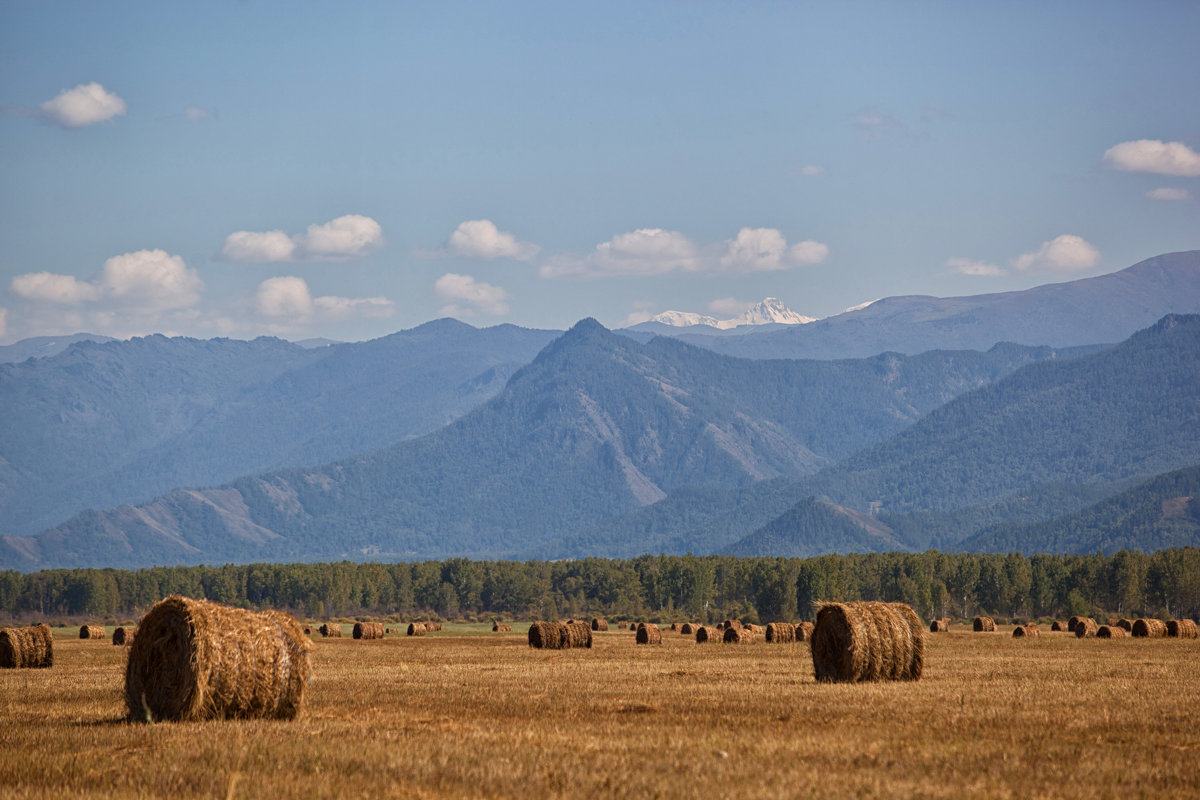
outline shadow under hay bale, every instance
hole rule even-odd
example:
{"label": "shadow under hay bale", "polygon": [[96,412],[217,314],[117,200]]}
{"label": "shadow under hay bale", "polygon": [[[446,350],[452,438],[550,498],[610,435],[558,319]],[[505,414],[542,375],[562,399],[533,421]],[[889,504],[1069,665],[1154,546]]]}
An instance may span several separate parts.
{"label": "shadow under hay bale", "polygon": [[1040,631],[1035,625],[1023,625],[1014,627],[1013,638],[1030,638],[1040,636]]}
{"label": "shadow under hay bale", "polygon": [[1150,618],[1140,618],[1135,620],[1132,626],[1131,633],[1132,637],[1145,638],[1165,638],[1167,635],[1167,624],[1161,620]]}
{"label": "shadow under hay bale", "polygon": [[779,623],[773,622],[767,624],[765,628],[765,641],[769,643],[794,643],[796,640],[796,626],[791,623]]}
{"label": "shadow under hay bale", "polygon": [[819,681],[850,682],[886,680],[918,680],[923,672],[924,654],[924,626],[914,611],[906,605],[898,603],[862,602],[825,604],[819,610],[811,644],[815,678]]}
{"label": "shadow under hay bale", "polygon": [[53,666],[53,635],[48,625],[42,623],[36,626],[0,628],[0,668],[48,668]]}
{"label": "shadow under hay bale", "polygon": [[796,632],[796,641],[801,642],[810,641],[815,627],[813,622],[805,621],[797,624],[795,628]]}
{"label": "shadow under hay bale", "polygon": [[80,627],[79,639],[105,639],[105,630],[102,626],[88,625],[84,625]]}
{"label": "shadow under hay bale", "polygon": [[118,627],[113,631],[112,641],[113,645],[118,646],[129,645],[133,642],[135,635],[135,630],[122,627]]}
{"label": "shadow under hay bale", "polygon": [[697,643],[709,643],[721,641],[721,633],[716,627],[702,626],[696,627],[695,639]]}
{"label": "shadow under hay bale", "polygon": [[1200,637],[1200,632],[1195,622],[1190,619],[1177,620],[1173,619],[1166,622],[1167,630],[1167,636],[1174,638],[1195,639]]}
{"label": "shadow under hay bale", "polygon": [[1128,632],[1122,627],[1118,625],[1105,625],[1099,627],[1096,634],[1096,638],[1103,638],[1107,639],[1116,638],[1124,638],[1129,636]]}
{"label": "shadow under hay bale", "polygon": [[1098,634],[1099,626],[1093,618],[1084,618],[1082,617],[1077,619],[1074,633],[1077,638],[1093,638]]}
{"label": "shadow under hay bale", "polygon": [[657,625],[650,623],[643,623],[639,625],[636,637],[636,644],[662,644],[662,635]]}
{"label": "shadow under hay bale", "polygon": [[311,671],[308,653],[311,644],[293,617],[278,611],[255,612],[173,595],[156,604],[139,623],[139,633],[129,651],[125,679],[125,698],[130,720],[190,721],[222,719],[293,719],[302,712]]}
{"label": "shadow under hay bale", "polygon": [[994,620],[989,617],[976,617],[973,621],[973,632],[992,632],[996,631],[996,626]]}
{"label": "shadow under hay bale", "polygon": [[319,631],[323,637],[330,638],[340,638],[342,635],[341,625],[337,623],[325,623],[320,626]]}
{"label": "shadow under hay bale", "polygon": [[948,632],[948,621],[944,619],[936,619],[930,622],[930,632]]}
{"label": "shadow under hay bale", "polygon": [[739,628],[727,627],[723,633],[722,642],[728,644],[754,644],[756,637],[753,631],[746,627]]}
{"label": "shadow under hay bale", "polygon": [[609,631],[609,626],[606,620],[601,618],[594,618],[591,623],[591,629],[594,631]]}
{"label": "shadow under hay bale", "polygon": [[380,622],[356,622],[353,629],[352,635],[354,639],[369,640],[382,639],[384,636],[384,625]]}

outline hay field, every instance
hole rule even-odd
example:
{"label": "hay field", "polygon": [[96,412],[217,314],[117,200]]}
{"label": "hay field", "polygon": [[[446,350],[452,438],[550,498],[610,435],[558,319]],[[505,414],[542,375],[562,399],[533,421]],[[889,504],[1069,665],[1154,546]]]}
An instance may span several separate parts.
{"label": "hay field", "polygon": [[301,720],[139,724],[122,723],[125,647],[68,637],[59,628],[52,670],[0,670],[0,786],[4,797],[375,797],[967,797],[1200,797],[1200,713],[1197,702],[1200,639],[1078,639],[1064,632],[1014,640],[1009,625],[989,634],[973,634],[964,625],[927,637],[925,675],[916,683],[839,685],[815,684],[808,644],[697,645],[692,637],[664,631],[662,646],[638,646],[628,631],[597,632],[592,650],[538,651],[526,646],[526,624],[509,633],[480,635],[482,626],[456,626],[426,637],[388,636],[376,642],[314,637],[308,711]]}

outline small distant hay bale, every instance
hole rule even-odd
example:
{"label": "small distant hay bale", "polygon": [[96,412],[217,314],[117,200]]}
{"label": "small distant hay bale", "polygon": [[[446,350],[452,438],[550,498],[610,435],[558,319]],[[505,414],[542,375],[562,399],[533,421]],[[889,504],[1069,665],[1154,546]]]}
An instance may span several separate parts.
{"label": "small distant hay bale", "polygon": [[617,624],[617,628],[620,630],[624,630],[628,629],[629,625],[627,621],[619,621]]}
{"label": "small distant hay bale", "polygon": [[1167,624],[1161,620],[1150,618],[1139,618],[1133,622],[1131,633],[1132,637],[1147,638],[1165,638],[1167,635]]}
{"label": "small distant hay bale", "polygon": [[311,635],[312,631],[310,626],[305,626],[303,630],[304,630],[305,635]]}
{"label": "small distant hay bale", "polygon": [[78,634],[80,639],[105,639],[105,630],[102,626],[90,625],[82,625]]}
{"label": "small distant hay bale", "polygon": [[418,622],[411,622],[408,627],[406,633],[407,636],[422,636],[426,635],[428,629],[427,628],[426,623]]}
{"label": "small distant hay bale", "polygon": [[223,719],[293,719],[302,713],[311,672],[308,652],[311,644],[293,617],[278,611],[255,612],[175,595],[158,602],[142,619],[127,659],[124,696],[131,721],[165,720],[192,721]]}
{"label": "small distant hay bale", "polygon": [[718,622],[715,627],[718,631],[723,631],[725,627],[725,626],[724,622]]}
{"label": "small distant hay bale", "polygon": [[758,636],[765,636],[765,626],[751,623],[743,624],[743,628]]}
{"label": "small distant hay bale", "polygon": [[1040,636],[1040,630],[1034,625],[1019,625],[1014,628],[1013,634],[1013,638],[1030,638]]}
{"label": "small distant hay bale", "polygon": [[739,629],[743,627],[742,623],[735,619],[728,619],[724,621],[723,626],[724,629],[732,628]]}
{"label": "small distant hay bale", "polygon": [[690,623],[683,623],[680,628],[681,635],[694,635],[697,626]]}
{"label": "small distant hay bale", "polygon": [[810,641],[815,627],[813,622],[805,621],[795,625],[796,642]]}
{"label": "small distant hay bale", "polygon": [[492,628],[493,632],[511,631],[511,624],[502,624],[495,620]]}
{"label": "small distant hay bale", "polygon": [[322,624],[319,628],[319,631],[322,636],[326,638],[342,638],[342,629],[340,623],[327,622]]}
{"label": "small distant hay bale", "polygon": [[811,643],[815,678],[822,682],[849,682],[891,680],[918,680],[923,672],[924,656],[924,626],[912,608],[902,603],[859,602],[855,603],[827,603],[820,608]]}
{"label": "small distant hay bale", "polygon": [[948,632],[948,621],[945,619],[936,619],[930,622],[930,632],[936,633],[937,632]]}
{"label": "small distant hay bale", "polygon": [[1068,625],[1068,631],[1073,633],[1082,617],[1078,616],[1073,616],[1069,618]]}
{"label": "small distant hay bale", "polygon": [[1109,625],[1099,626],[1096,635],[1097,638],[1103,638],[1107,639],[1116,638],[1126,638],[1129,634],[1122,626],[1115,625]]}
{"label": "small distant hay bale", "polygon": [[123,646],[132,644],[135,637],[135,633],[134,629],[128,629],[124,627],[118,627],[113,631],[112,642],[114,646]]}
{"label": "small distant hay bale", "polygon": [[591,629],[594,631],[609,631],[609,626],[606,620],[601,618],[594,618],[591,623]]}
{"label": "small distant hay bale", "polygon": [[680,623],[676,622],[672,622],[670,626],[670,631],[675,632],[680,632]]}
{"label": "small distant hay bale", "polygon": [[708,626],[697,626],[695,634],[696,643],[708,643],[721,641],[721,633],[717,628]]}
{"label": "small distant hay bale", "polygon": [[427,632],[433,632],[442,630],[442,623],[433,621],[425,621],[423,624]]}
{"label": "small distant hay bale", "polygon": [[1191,639],[1196,639],[1200,635],[1196,623],[1190,619],[1177,620],[1173,619],[1166,622],[1167,637]]}
{"label": "small distant hay bale", "polygon": [[747,627],[737,628],[727,627],[723,634],[723,642],[727,644],[731,643],[738,644],[753,644],[756,639],[755,633]]}
{"label": "small distant hay bale", "polygon": [[1067,623],[1056,620],[1051,624],[1051,632],[1060,632],[1067,631]]}
{"label": "small distant hay bale", "polygon": [[372,640],[384,638],[384,625],[380,622],[356,622],[353,628],[352,637],[357,640]]}
{"label": "small distant hay bale", "polygon": [[772,622],[765,625],[765,641],[768,643],[794,643],[796,640],[796,625],[789,623],[780,623]]}
{"label": "small distant hay bale", "polygon": [[652,623],[648,624],[644,623],[639,625],[636,638],[636,644],[662,644],[662,635],[657,625]]}
{"label": "small distant hay bale", "polygon": [[48,624],[42,623],[35,626],[0,628],[0,668],[48,668],[53,666],[53,636]]}
{"label": "small distant hay bale", "polygon": [[1122,618],[1117,621],[1117,626],[1123,629],[1127,632],[1132,632],[1133,619]]}
{"label": "small distant hay bale", "polygon": [[996,631],[996,625],[994,620],[989,617],[975,617],[973,621],[973,632],[992,632]]}
{"label": "small distant hay bale", "polygon": [[1099,626],[1093,618],[1089,618],[1080,617],[1077,621],[1074,633],[1077,638],[1093,638],[1098,634]]}

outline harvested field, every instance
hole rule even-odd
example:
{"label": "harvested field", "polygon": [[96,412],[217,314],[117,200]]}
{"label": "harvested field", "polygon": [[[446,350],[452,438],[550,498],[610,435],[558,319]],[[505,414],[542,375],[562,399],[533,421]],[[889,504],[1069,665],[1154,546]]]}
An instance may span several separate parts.
{"label": "harvested field", "polygon": [[[684,637],[670,637],[658,648],[637,647],[630,637],[599,637],[591,652],[539,653],[528,649],[522,635],[492,636],[489,624],[446,625],[443,637],[389,638],[368,649],[346,639],[316,639],[311,649],[312,677],[305,716],[293,721],[246,720],[129,726],[121,721],[125,648],[92,646],[59,627],[53,670],[0,670],[0,778],[6,796],[45,798],[72,796],[203,798],[252,796],[264,786],[277,798],[408,796],[424,798],[636,797],[871,798],[1053,797],[1057,798],[1198,797],[1193,750],[1200,714],[1192,702],[1200,640],[1101,640],[1044,636],[1035,648],[1005,636],[979,637],[961,629],[927,639],[922,681],[857,684],[816,684],[806,648],[700,648]],[[729,702],[729,688],[754,680],[753,702]],[[1070,763],[1071,770],[1032,767]]]}

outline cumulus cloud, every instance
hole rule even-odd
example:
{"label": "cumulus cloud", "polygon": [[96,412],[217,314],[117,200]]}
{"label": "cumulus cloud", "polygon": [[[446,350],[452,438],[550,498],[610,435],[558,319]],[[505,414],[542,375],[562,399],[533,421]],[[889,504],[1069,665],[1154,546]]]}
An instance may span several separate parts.
{"label": "cumulus cloud", "polygon": [[1018,256],[1012,263],[1015,268],[1022,271],[1067,272],[1076,272],[1095,267],[1100,262],[1100,254],[1097,249],[1081,237],[1073,235],[1060,235],[1054,239],[1043,243],[1038,250]]}
{"label": "cumulus cloud", "polygon": [[541,249],[537,244],[519,241],[512,233],[499,230],[494,223],[486,219],[463,221],[450,236],[441,250],[433,254],[454,257],[481,259],[507,258],[526,261],[534,258]]}
{"label": "cumulus cloud", "polygon": [[24,299],[69,305],[77,305],[83,302],[97,299],[101,293],[97,286],[89,282],[76,280],[75,276],[46,272],[17,275],[10,281],[10,289],[14,294]]}
{"label": "cumulus cloud", "polygon": [[808,240],[789,246],[779,230],[766,228],[742,228],[735,239],[703,247],[697,245],[682,233],[655,228],[647,228],[615,236],[607,242],[598,244],[588,256],[558,256],[547,261],[539,270],[542,277],[654,276],[674,272],[700,273],[772,271],[821,262],[828,256],[829,248],[822,243]]}
{"label": "cumulus cloud", "polygon": [[39,105],[39,114],[43,119],[65,128],[79,128],[111,119],[116,116],[125,114],[127,110],[127,103],[116,94],[108,92],[101,84],[95,82],[87,84],[81,84],[72,89],[63,91],[54,98]]}
{"label": "cumulus cloud", "polygon": [[188,307],[197,303],[204,285],[194,270],[188,268],[182,258],[157,249],[132,252],[109,258],[95,277],[88,281],[80,281],[73,276],[46,272],[32,273],[15,276],[10,283],[11,292],[25,299],[67,305],[102,302],[119,308],[123,313],[153,314],[168,310]]}
{"label": "cumulus cloud", "polygon": [[740,315],[752,306],[754,301],[743,301],[732,297],[715,299],[707,305],[707,310],[714,314],[718,314],[727,317],[734,317]]}
{"label": "cumulus cloud", "polygon": [[395,309],[394,303],[384,297],[360,298],[350,298],[335,296],[323,296],[313,297],[305,279],[293,276],[278,276],[262,281],[256,291],[254,306],[259,315],[273,321],[284,323],[283,330],[289,325],[303,324],[313,321],[337,321],[359,317],[380,318],[393,316]]}
{"label": "cumulus cloud", "polygon": [[1164,201],[1184,201],[1191,200],[1193,196],[1190,191],[1181,188],[1164,187],[1151,190],[1144,195],[1148,199]]}
{"label": "cumulus cloud", "polygon": [[345,215],[327,223],[309,225],[305,233],[291,236],[280,230],[262,232],[238,231],[228,235],[222,248],[222,255],[233,262],[266,263],[305,260],[311,261],[328,260],[344,260],[366,256],[383,244],[382,227],[372,218],[360,215]]}
{"label": "cumulus cloud", "polygon": [[473,316],[477,313],[488,315],[503,315],[509,313],[508,292],[501,287],[477,281],[472,276],[448,273],[438,278],[433,287],[435,295],[447,304],[438,312],[446,316]]}
{"label": "cumulus cloud", "polygon": [[997,266],[983,262],[962,258],[949,258],[946,263],[951,272],[971,276],[1001,276],[1006,274],[1005,270]]}
{"label": "cumulus cloud", "polygon": [[1101,163],[1110,168],[1124,171],[1145,172],[1164,175],[1186,177],[1200,177],[1200,154],[1180,142],[1168,142],[1145,139],[1120,143],[1106,150]]}

